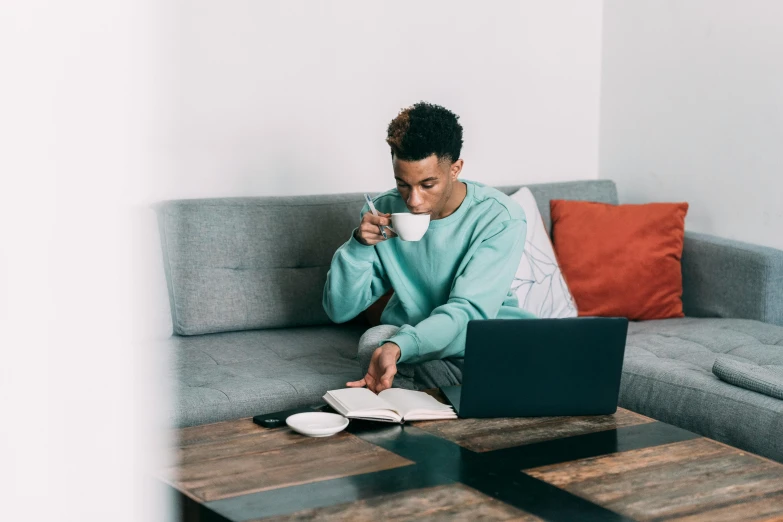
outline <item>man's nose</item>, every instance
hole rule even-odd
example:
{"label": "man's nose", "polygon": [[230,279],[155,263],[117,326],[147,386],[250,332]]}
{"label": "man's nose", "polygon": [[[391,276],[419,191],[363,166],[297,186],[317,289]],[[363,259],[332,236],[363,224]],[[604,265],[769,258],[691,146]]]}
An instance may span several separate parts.
{"label": "man's nose", "polygon": [[422,201],[421,194],[415,189],[411,189],[407,202],[409,207],[418,208]]}

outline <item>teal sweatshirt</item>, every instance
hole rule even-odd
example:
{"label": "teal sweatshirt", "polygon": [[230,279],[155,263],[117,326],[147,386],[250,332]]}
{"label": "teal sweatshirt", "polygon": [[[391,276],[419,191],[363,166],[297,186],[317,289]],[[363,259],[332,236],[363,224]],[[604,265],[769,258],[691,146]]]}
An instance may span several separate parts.
{"label": "teal sweatshirt", "polygon": [[[323,295],[323,307],[330,318],[337,323],[349,321],[367,308],[391,288],[395,291],[381,315],[381,323],[402,327],[394,336],[379,342],[378,346],[388,342],[396,343],[401,349],[400,362],[413,363],[464,355],[466,330],[468,320],[530,318],[535,316],[519,308],[517,298],[510,288],[524,249],[527,226],[525,214],[520,205],[498,190],[477,182],[462,180],[467,184],[467,195],[457,210],[447,217],[432,221],[425,235],[419,242],[407,242],[395,237],[372,246],[364,245],[353,236],[336,251],[332,260]],[[372,201],[380,213],[409,212],[396,187],[377,196]],[[365,203],[359,217],[370,209]]]}

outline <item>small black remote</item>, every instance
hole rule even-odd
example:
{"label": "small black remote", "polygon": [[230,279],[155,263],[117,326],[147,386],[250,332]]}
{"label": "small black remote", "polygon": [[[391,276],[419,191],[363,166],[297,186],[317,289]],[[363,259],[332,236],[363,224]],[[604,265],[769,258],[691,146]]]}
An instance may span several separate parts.
{"label": "small black remote", "polygon": [[305,412],[322,411],[327,405],[317,405],[313,406],[308,406],[277,412],[253,416],[253,422],[258,425],[265,428],[275,428],[284,426],[287,418],[292,415]]}

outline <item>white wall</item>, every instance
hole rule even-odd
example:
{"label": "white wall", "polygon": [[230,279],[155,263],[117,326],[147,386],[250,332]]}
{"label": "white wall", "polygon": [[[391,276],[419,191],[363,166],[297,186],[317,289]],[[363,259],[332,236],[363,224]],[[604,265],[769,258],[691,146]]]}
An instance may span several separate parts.
{"label": "white wall", "polygon": [[147,288],[148,280],[131,280],[131,207],[146,199],[139,173],[154,177],[165,158],[159,157],[149,129],[158,128],[160,84],[159,57],[164,21],[157,0],[3,0],[0,18],[0,247],[0,412],[0,493],[4,520],[73,520],[154,521],[167,519],[161,496],[156,496],[148,473],[164,464],[167,454],[159,450],[169,442],[152,428],[160,418],[159,406],[166,403],[165,367],[148,364],[148,354],[134,346],[132,297],[134,290]]}
{"label": "white wall", "polygon": [[766,245],[783,249],[783,3],[778,0],[678,0],[635,2],[605,0],[604,21],[600,147],[600,177],[617,181],[622,202],[687,201],[692,205],[685,223],[688,229]]}
{"label": "white wall", "polygon": [[213,0],[191,0],[178,4],[171,71],[166,72],[172,79],[173,139],[164,146],[173,164],[170,172],[152,183],[151,199],[202,197],[330,193],[385,190],[394,186],[385,129],[400,109],[421,100],[441,104],[458,114],[464,127],[464,177],[492,184],[503,184],[596,178],[600,63],[601,0],[458,2],[405,0],[381,2],[342,0],[295,2],[284,0],[217,2]]}

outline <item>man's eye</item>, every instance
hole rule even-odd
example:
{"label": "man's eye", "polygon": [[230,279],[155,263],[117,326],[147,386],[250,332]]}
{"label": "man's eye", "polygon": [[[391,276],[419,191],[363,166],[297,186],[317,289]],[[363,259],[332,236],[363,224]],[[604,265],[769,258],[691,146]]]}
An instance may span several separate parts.
{"label": "man's eye", "polygon": [[428,189],[433,188],[434,185],[422,185],[423,188],[427,188]]}

